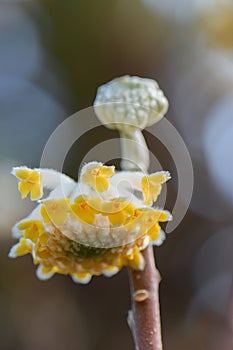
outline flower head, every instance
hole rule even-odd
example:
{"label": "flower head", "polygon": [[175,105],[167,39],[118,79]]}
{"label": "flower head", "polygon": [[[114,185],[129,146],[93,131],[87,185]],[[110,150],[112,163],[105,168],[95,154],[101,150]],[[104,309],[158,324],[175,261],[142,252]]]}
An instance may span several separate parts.
{"label": "flower head", "polygon": [[149,168],[149,154],[147,146],[141,131],[146,127],[152,125],[160,120],[168,110],[168,101],[155,80],[133,76],[126,76],[116,78],[98,88],[97,95],[94,104],[95,112],[98,118],[107,128],[119,130],[121,138],[122,153],[121,168],[130,171],[139,169],[145,171]]}
{"label": "flower head", "polygon": [[[71,276],[75,282],[88,283],[93,275],[102,275],[111,276],[118,272],[123,266],[129,266],[135,269],[144,269],[144,261],[141,251],[151,243],[159,245],[165,239],[159,223],[171,219],[169,212],[155,208],[152,205],[160,193],[164,182],[170,178],[169,172],[161,172],[149,175],[139,172],[121,171],[115,173],[114,166],[106,166],[98,162],[91,162],[83,166],[77,183],[67,176],[51,169],[42,169],[14,168],[12,173],[19,179],[19,189],[23,199],[30,193],[32,201],[38,199],[38,205],[28,217],[20,221],[13,229],[14,236],[20,240],[12,248],[8,256],[16,257],[31,253],[34,264],[38,265],[37,276],[42,279],[50,278],[53,274],[58,273]],[[42,198],[44,187],[51,190],[48,198]]]}
{"label": "flower head", "polygon": [[155,80],[126,75],[121,77],[116,78],[106,84],[99,87],[94,105],[95,107],[95,111],[99,119],[110,128],[116,128],[120,130],[130,129],[134,127],[142,129],[159,121],[167,111],[168,107],[168,102],[162,91]]}

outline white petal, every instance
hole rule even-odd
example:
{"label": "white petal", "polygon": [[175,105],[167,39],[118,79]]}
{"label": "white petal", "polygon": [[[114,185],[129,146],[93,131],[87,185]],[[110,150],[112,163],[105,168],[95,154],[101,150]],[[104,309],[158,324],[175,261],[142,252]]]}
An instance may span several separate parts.
{"label": "white petal", "polygon": [[165,210],[162,211],[167,215],[167,221],[172,221],[173,220],[173,216],[172,215],[169,211]]}
{"label": "white petal", "polygon": [[160,174],[165,175],[166,179],[167,182],[170,178],[171,180],[171,175],[169,171],[159,171],[151,174],[150,175]]}
{"label": "white petal", "polygon": [[41,280],[47,280],[51,278],[55,273],[55,272],[46,273],[42,272],[42,265],[39,265],[36,271],[36,273],[37,277]]}
{"label": "white petal", "polygon": [[12,247],[10,250],[9,254],[8,252],[8,257],[11,258],[15,258],[19,256],[15,253],[17,249],[20,244],[21,243],[18,243],[13,246]]}
{"label": "white petal", "polygon": [[23,220],[22,220],[13,226],[12,231],[12,237],[17,239],[21,237],[22,237],[22,231],[18,229],[18,225],[22,222],[26,220],[25,219]]}
{"label": "white petal", "polygon": [[165,240],[166,236],[163,230],[160,230],[159,234],[159,238],[157,240],[153,241],[152,242],[153,245],[160,246],[163,242]]}
{"label": "white petal", "polygon": [[106,270],[103,272],[103,275],[107,277],[111,277],[118,273],[119,272],[119,268],[115,267],[110,268],[112,269]]}
{"label": "white petal", "polygon": [[[18,243],[13,246],[12,247],[10,250],[9,254],[8,252],[8,257],[11,258],[15,258],[21,256],[17,254],[16,255],[16,251],[21,244],[19,241]],[[33,245],[31,241],[32,240],[26,239],[26,240],[28,244],[28,245],[33,246]],[[25,256],[27,254],[26,252]]]}
{"label": "white petal", "polygon": [[31,169],[26,166],[21,166],[19,167],[13,167],[11,171],[11,174],[15,176],[16,177],[17,177],[16,174],[17,171],[20,170],[29,170],[29,171],[33,169]]}
{"label": "white petal", "polygon": [[78,277],[75,275],[71,275],[72,280],[76,283],[85,284],[89,283],[91,281],[92,275],[90,274],[85,277],[83,278]]}

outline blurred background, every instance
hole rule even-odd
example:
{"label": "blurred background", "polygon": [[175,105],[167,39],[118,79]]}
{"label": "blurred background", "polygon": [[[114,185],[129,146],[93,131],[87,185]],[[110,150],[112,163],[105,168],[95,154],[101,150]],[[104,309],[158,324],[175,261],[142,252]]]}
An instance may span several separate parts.
{"label": "blurred background", "polygon": [[[38,168],[43,148],[53,130],[64,120],[75,112],[92,105],[98,86],[117,76],[128,74],[156,79],[171,103],[167,116],[184,139],[192,157],[195,179],[194,192],[189,211],[177,229],[168,236],[163,246],[155,250],[157,263],[162,277],[160,288],[161,309],[164,345],[164,350],[233,350],[233,329],[231,325],[230,305],[233,305],[233,214],[233,4],[232,0],[98,0],[27,0],[0,0],[0,224],[0,333],[1,349],[8,350],[64,350],[103,350],[134,349],[132,338],[126,322],[127,311],[131,308],[126,268],[110,280],[99,276],[86,286],[76,285],[64,276],[57,276],[45,283],[38,281],[29,256],[14,261],[7,258],[8,251],[14,241],[11,237],[11,228],[14,223],[29,213],[33,206],[27,201],[21,202],[15,179],[9,173],[12,165],[25,165]],[[164,168],[172,172],[173,181],[169,183],[166,208],[172,209],[176,194],[177,177],[175,167],[162,144],[148,137],[147,141]],[[80,158],[80,150],[88,150],[93,142],[93,135],[86,135],[68,154],[63,171],[76,179]],[[106,130],[100,127],[94,136],[98,142],[106,136]]]}

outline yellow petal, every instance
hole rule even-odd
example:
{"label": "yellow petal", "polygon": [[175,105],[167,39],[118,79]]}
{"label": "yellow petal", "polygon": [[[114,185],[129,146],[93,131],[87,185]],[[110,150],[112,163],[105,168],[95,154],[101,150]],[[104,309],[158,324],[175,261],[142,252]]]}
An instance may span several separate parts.
{"label": "yellow petal", "polygon": [[19,242],[15,247],[14,254],[15,252],[15,256],[22,256],[32,252],[32,246],[25,238],[21,238]]}
{"label": "yellow petal", "polygon": [[42,217],[45,223],[47,223],[51,221],[46,209],[45,205],[42,205],[40,210],[41,214]]}
{"label": "yellow petal", "polygon": [[40,242],[42,245],[47,243],[49,239],[49,234],[45,232],[42,234],[41,234],[39,238]]}
{"label": "yellow petal", "polygon": [[90,273],[86,272],[80,273],[82,272],[78,272],[78,273],[71,274],[71,276],[74,282],[86,284],[90,281],[92,276],[91,275]]}
{"label": "yellow petal", "polygon": [[117,213],[123,210],[127,207],[128,204],[129,203],[120,199],[114,199],[114,200],[103,202],[102,207],[102,211],[107,215],[108,213],[112,213],[111,214]]}
{"label": "yellow petal", "polygon": [[114,167],[102,166],[95,166],[92,168],[87,170],[82,176],[82,182],[90,186],[94,189],[99,192],[103,192],[107,190],[109,186],[109,183],[108,178],[112,177],[114,173]]}
{"label": "yellow petal", "polygon": [[122,211],[118,212],[120,213],[112,214],[108,214],[109,221],[114,225],[123,225],[125,222],[126,217],[124,212]]}
{"label": "yellow petal", "polygon": [[33,185],[25,182],[19,182],[18,185],[18,190],[20,191],[22,199],[27,198],[25,197],[29,194],[27,193],[30,193],[32,186]]}
{"label": "yellow petal", "polygon": [[114,174],[115,170],[114,172],[114,167],[110,166],[111,167],[107,166],[101,166],[99,170],[99,174],[102,176],[106,177],[107,178],[111,178]]}
{"label": "yellow petal", "polygon": [[31,191],[30,196],[31,200],[36,200],[40,198],[41,198],[42,194],[41,188],[40,184],[34,184],[31,189]]}
{"label": "yellow petal", "polygon": [[136,246],[135,246],[132,253],[128,258],[128,265],[133,268],[136,269],[143,269],[144,265],[144,260],[142,254],[140,252],[138,247]]}
{"label": "yellow petal", "polygon": [[161,192],[162,188],[161,184],[167,181],[167,177],[166,173],[157,173],[148,176],[144,176],[142,179],[141,184],[144,197],[144,204],[148,205],[152,205],[157,199],[159,195]]}
{"label": "yellow petal", "polygon": [[37,272],[37,277],[42,280],[46,280],[52,277],[54,274],[55,273],[54,268],[53,266],[49,267],[43,266],[45,265],[40,264],[38,268],[36,274]]}
{"label": "yellow petal", "polygon": [[29,221],[29,225],[31,225],[26,228],[24,232],[24,237],[31,240],[34,243],[36,243],[39,236],[44,232],[44,228],[42,223],[40,221],[36,220],[34,221]]}
{"label": "yellow petal", "polygon": [[41,176],[39,172],[35,170],[27,169],[19,169],[15,171],[15,176],[21,180],[18,185],[18,188],[21,193],[23,200],[30,192],[31,198],[31,200],[35,200],[39,199],[42,195],[42,190],[40,182],[41,178]]}
{"label": "yellow petal", "polygon": [[74,203],[79,204],[86,202],[86,198],[83,196],[79,196],[74,199]]}
{"label": "yellow petal", "polygon": [[117,272],[118,274],[119,268],[117,266],[113,266],[109,265],[111,266],[107,266],[104,271],[104,275],[108,277],[110,277],[116,274]]}
{"label": "yellow petal", "polygon": [[41,209],[41,213],[46,223],[48,219],[52,222],[57,226],[59,226],[63,225],[67,217],[68,213],[70,209],[69,199],[65,198],[61,198],[63,199],[53,200],[47,200],[42,202],[45,209]]}
{"label": "yellow petal", "polygon": [[100,198],[89,198],[91,199],[86,199],[86,201],[88,205],[96,214],[101,212],[102,208],[102,199]]}
{"label": "yellow petal", "polygon": [[75,203],[71,205],[71,208],[73,212],[83,223],[92,224],[94,223],[95,217],[95,212],[90,208],[86,202],[82,202],[84,203],[78,204]]}
{"label": "yellow petal", "polygon": [[19,224],[17,225],[19,226],[17,226],[19,230],[24,230],[30,228],[32,224],[33,220],[27,220],[29,221],[25,221]]}
{"label": "yellow petal", "polygon": [[170,213],[162,211],[161,210],[158,221],[163,222],[168,221],[169,220],[171,216]]}
{"label": "yellow petal", "polygon": [[46,276],[51,274],[53,271],[53,267],[47,268],[46,267],[42,265],[40,269],[41,274]]}
{"label": "yellow petal", "polygon": [[30,169],[17,169],[15,172],[15,176],[20,179],[22,180],[26,180],[29,176],[32,170]]}
{"label": "yellow petal", "polygon": [[39,184],[40,182],[41,176],[39,172],[35,170],[31,170],[31,171],[27,180],[29,182]]}
{"label": "yellow petal", "polygon": [[161,228],[159,224],[157,223],[156,223],[148,230],[147,234],[150,238],[151,241],[154,241],[159,239],[159,235]]}
{"label": "yellow petal", "polygon": [[156,184],[161,184],[165,182],[166,182],[167,178],[167,177],[166,173],[160,172],[162,173],[157,173],[149,175],[149,179],[151,183]]}
{"label": "yellow petal", "polygon": [[109,182],[106,178],[101,176],[97,176],[95,180],[94,185],[93,187],[99,192],[103,192],[107,190],[109,186]]}
{"label": "yellow petal", "polygon": [[135,206],[121,198],[117,199],[116,199],[106,202],[105,201],[102,205],[102,210],[101,214],[108,217],[110,221],[113,225],[124,225],[128,219],[129,220],[134,214],[135,210]]}

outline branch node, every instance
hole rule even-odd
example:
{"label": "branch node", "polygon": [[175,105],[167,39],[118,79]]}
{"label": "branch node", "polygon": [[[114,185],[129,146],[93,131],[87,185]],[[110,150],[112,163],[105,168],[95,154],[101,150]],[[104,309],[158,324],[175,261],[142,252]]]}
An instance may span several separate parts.
{"label": "branch node", "polygon": [[149,291],[145,289],[140,289],[138,290],[133,293],[133,297],[136,302],[142,302],[149,298]]}

